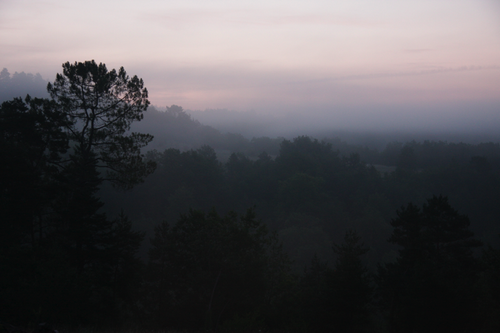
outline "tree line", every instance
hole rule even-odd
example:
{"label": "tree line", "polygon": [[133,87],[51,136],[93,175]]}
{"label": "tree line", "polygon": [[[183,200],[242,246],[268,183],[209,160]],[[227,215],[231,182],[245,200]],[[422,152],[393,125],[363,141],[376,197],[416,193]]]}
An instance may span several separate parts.
{"label": "tree line", "polygon": [[[389,146],[383,153],[343,145],[347,155],[334,148],[339,142],[320,141],[304,136],[292,139],[233,140],[232,152],[223,164],[212,147],[142,151],[153,139],[152,135],[129,131],[142,118],[149,105],[147,89],[137,76],[129,77],[123,68],[109,71],[105,65],[89,61],[63,64],[63,71],[47,88],[50,98],[13,98],[0,106],[0,149],[4,161],[1,165],[0,323],[27,327],[46,321],[66,327],[127,328],[228,331],[365,332],[495,332],[500,326],[500,250],[485,243],[498,242],[499,173],[497,144],[467,145],[428,142]],[[216,138],[218,134],[196,123],[178,107],[172,105],[162,117],[201,129]],[[394,172],[382,173],[363,159],[368,155],[395,166]],[[239,143],[251,148],[238,152]]]}

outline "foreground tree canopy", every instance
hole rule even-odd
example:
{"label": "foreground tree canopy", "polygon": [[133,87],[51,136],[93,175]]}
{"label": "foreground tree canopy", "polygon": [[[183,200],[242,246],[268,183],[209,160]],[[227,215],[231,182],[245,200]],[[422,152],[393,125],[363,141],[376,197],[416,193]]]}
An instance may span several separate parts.
{"label": "foreground tree canopy", "polygon": [[64,128],[70,124],[64,113],[58,111],[54,102],[44,99],[33,99],[28,96],[24,101],[20,97],[3,103],[0,108],[0,147],[3,163],[0,163],[0,205],[2,213],[1,236],[0,247],[8,247],[19,242],[24,242],[27,235],[33,244],[36,236],[43,237],[42,230],[43,216],[47,214],[47,208],[57,195],[56,183],[60,170],[59,166],[62,161],[62,155],[68,150],[68,140]]}
{"label": "foreground tree canopy", "polygon": [[207,214],[200,211],[190,211],[187,215],[183,215],[174,225],[164,222],[155,228],[155,236],[151,241],[152,247],[150,251],[149,279],[151,294],[150,305],[157,322],[179,328],[206,329],[215,329],[229,319],[233,319],[236,315],[244,317],[259,307],[271,305],[281,278],[287,274],[287,259],[281,251],[276,235],[268,232],[267,228],[256,218],[252,209],[239,218],[232,212],[222,218],[213,210]]}
{"label": "foreground tree canopy", "polygon": [[390,222],[394,229],[389,241],[400,246],[399,257],[396,262],[380,267],[379,273],[383,298],[388,307],[393,331],[400,332],[424,331],[428,332],[459,331],[465,329],[472,330],[477,323],[473,322],[475,303],[473,292],[474,284],[477,280],[478,262],[473,256],[473,249],[481,245],[469,229],[469,220],[467,216],[460,214],[450,206],[446,197],[435,196],[420,208],[410,203],[397,212],[397,217]]}
{"label": "foreground tree canopy", "polygon": [[129,293],[134,282],[134,274],[122,275],[118,272],[129,271],[138,264],[135,255],[143,236],[131,230],[131,223],[123,214],[115,219],[109,219],[101,210],[103,203],[95,196],[103,181],[108,180],[121,188],[130,188],[154,170],[155,162],[145,160],[139,150],[152,140],[151,134],[128,133],[131,122],[141,120],[149,104],[143,81],[135,76],[130,78],[123,69],[108,71],[105,65],[88,61],[63,64],[63,74],[58,74],[54,83],[47,86],[51,99],[18,98],[3,103],[0,108],[0,144],[6,163],[2,163],[0,196],[2,242],[0,255],[3,275],[0,306],[2,317],[21,321],[31,316],[30,312],[37,310],[43,318],[77,323],[92,320],[96,309],[115,315],[119,312],[118,305]]}
{"label": "foreground tree canopy", "polygon": [[117,186],[129,188],[143,180],[145,176],[154,170],[154,164],[144,162],[140,154],[140,149],[148,144],[153,138],[150,134],[133,133],[126,135],[133,121],[140,121],[149,104],[147,91],[142,80],[135,76],[130,78],[122,66],[118,72],[114,69],[109,72],[104,64],[97,65],[94,60],[81,63],[63,63],[63,74],[57,74],[55,82],[48,84],[47,89],[60,110],[71,120],[71,124],[66,128],[70,140],[76,142],[75,151],[87,160],[93,154],[92,161],[97,168],[105,168],[107,173],[106,179],[114,182]]}

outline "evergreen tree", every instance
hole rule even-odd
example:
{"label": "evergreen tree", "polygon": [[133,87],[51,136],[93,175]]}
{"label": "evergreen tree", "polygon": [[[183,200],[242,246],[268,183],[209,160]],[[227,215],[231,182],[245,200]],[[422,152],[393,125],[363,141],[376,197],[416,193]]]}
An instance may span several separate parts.
{"label": "evergreen tree", "polygon": [[2,221],[0,232],[0,247],[5,249],[12,245],[28,244],[35,248],[51,228],[47,223],[48,207],[56,194],[58,167],[61,162],[61,154],[65,153],[68,148],[68,138],[62,128],[68,124],[65,114],[59,111],[54,103],[44,99],[32,98],[28,95],[24,101],[20,98],[5,102],[0,107],[0,149],[3,161],[0,165],[0,214]]}
{"label": "evergreen tree", "polygon": [[124,216],[116,220],[109,220],[101,210],[103,204],[96,194],[104,180],[108,180],[121,189],[131,188],[154,170],[154,163],[145,161],[139,150],[153,139],[149,134],[127,133],[132,122],[140,120],[149,103],[142,79],[128,77],[124,69],[108,71],[105,65],[89,61],[82,63],[63,63],[63,74],[58,74],[54,83],[47,86],[52,99],[17,99],[3,103],[0,109],[0,147],[7,158],[2,167],[0,212],[2,216],[0,267],[11,273],[5,274],[0,289],[1,309],[21,320],[31,320],[33,313],[38,313],[36,320],[49,320],[72,325],[88,324],[117,319],[117,306],[125,301],[134,277],[132,267],[138,267],[135,255],[143,236],[134,232]]}
{"label": "evergreen tree", "polygon": [[[13,323],[21,323],[33,318],[33,314],[47,318],[47,309],[60,299],[61,294],[50,287],[64,282],[68,273],[64,257],[50,250],[47,237],[54,232],[53,218],[54,214],[52,207],[60,189],[59,172],[58,166],[61,162],[61,156],[68,148],[68,138],[62,129],[67,123],[66,117],[50,100],[27,97],[23,100],[19,97],[3,103],[0,107],[0,149],[2,160],[0,164],[0,272],[0,317]],[[49,289],[54,293],[48,297]],[[59,273],[52,268],[64,271]]]}
{"label": "evergreen tree", "polygon": [[329,280],[331,291],[332,313],[331,322],[335,332],[362,332],[367,331],[369,322],[369,304],[371,300],[372,289],[368,270],[362,260],[362,256],[369,251],[360,240],[361,240],[356,231],[348,230],[345,235],[343,244],[338,245],[334,245],[333,249],[337,256],[336,263]]}
{"label": "evergreen tree", "polygon": [[453,332],[471,329],[475,325],[473,318],[475,301],[472,287],[476,281],[477,262],[473,255],[472,249],[482,244],[473,238],[473,233],[468,229],[470,223],[468,217],[459,213],[451,207],[446,197],[434,196],[421,209],[410,203],[397,212],[397,217],[390,222],[394,229],[389,241],[400,246],[399,257],[396,262],[379,267],[379,285],[382,297],[389,315],[389,321],[392,331],[399,332]]}
{"label": "evergreen tree", "polygon": [[[153,171],[155,166],[153,161],[145,161],[140,149],[153,139],[150,134],[128,133],[132,122],[141,120],[149,104],[142,79],[128,76],[124,69],[108,71],[104,64],[97,65],[94,61],[63,63],[63,74],[58,74],[53,84],[49,83],[47,88],[55,105],[65,114],[70,121],[65,128],[71,144],[69,155],[62,165],[60,176],[63,184],[59,198],[54,206],[57,216],[57,230],[54,237],[58,247],[68,254],[71,266],[75,268],[76,274],[73,283],[83,290],[87,289],[86,301],[76,302],[75,311],[92,314],[95,318],[79,318],[78,320],[88,320],[100,321],[107,317],[112,320],[110,316],[116,304],[123,301],[114,281],[122,281],[134,277],[106,273],[111,267],[115,267],[115,272],[121,271],[114,262],[127,258],[128,262],[121,265],[134,265],[135,257],[126,254],[131,248],[137,250],[143,237],[132,232],[130,224],[119,224],[124,219],[110,220],[101,210],[103,204],[96,195],[103,181],[110,181],[119,189],[129,189]],[[122,270],[122,274],[130,273],[130,270]]]}
{"label": "evergreen tree", "polygon": [[305,271],[299,283],[300,293],[299,301],[300,314],[305,322],[308,329],[315,332],[326,332],[330,331],[332,327],[331,319],[333,307],[332,309],[331,289],[328,281],[331,274],[331,269],[326,262],[321,262],[315,254],[311,261],[310,265]]}
{"label": "evergreen tree", "polygon": [[345,235],[343,244],[333,244],[333,251],[338,255],[333,269],[329,267],[326,262],[321,262],[316,256],[312,259],[310,267],[306,271],[300,282],[301,294],[301,304],[302,314],[309,330],[315,332],[363,332],[368,330],[369,324],[369,311],[368,306],[371,300],[372,289],[368,271],[362,261],[362,256],[368,252],[368,248],[366,248],[355,231],[349,229]]}
{"label": "evergreen tree", "polygon": [[481,332],[498,332],[500,329],[500,249],[489,246],[483,251],[481,261],[482,267],[481,276],[479,284],[480,300],[479,306],[477,308],[477,313],[480,319]]}
{"label": "evergreen tree", "polygon": [[[143,159],[140,149],[148,144],[153,138],[150,134],[132,133],[128,134],[132,122],[141,120],[149,104],[147,91],[142,80],[135,76],[130,78],[122,66],[118,72],[114,69],[109,72],[102,62],[98,65],[93,61],[68,63],[63,64],[63,74],[57,74],[56,79],[53,84],[49,83],[47,89],[60,110],[66,114],[71,121],[70,125],[66,127],[68,134],[77,147],[73,154],[76,159],[86,160],[90,158],[97,169],[103,169],[107,175],[102,178],[113,182],[117,187],[127,189],[140,182],[149,174],[154,171],[155,166],[153,162],[148,162]],[[74,155],[81,153],[81,157]]]}
{"label": "evergreen tree", "polygon": [[239,317],[251,317],[255,315],[262,315],[258,310],[272,302],[282,276],[280,272],[286,269],[286,258],[279,249],[275,235],[269,234],[265,226],[255,218],[254,211],[250,210],[240,218],[233,212],[221,218],[214,210],[206,214],[200,211],[191,210],[188,215],[183,215],[174,225],[164,222],[155,228],[155,236],[151,241],[148,284],[149,288],[149,308],[157,324],[167,328],[214,329]]}

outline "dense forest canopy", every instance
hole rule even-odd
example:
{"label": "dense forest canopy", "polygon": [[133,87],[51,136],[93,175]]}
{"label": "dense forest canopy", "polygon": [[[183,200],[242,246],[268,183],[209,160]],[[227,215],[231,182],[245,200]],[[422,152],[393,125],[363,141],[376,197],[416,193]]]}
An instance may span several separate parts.
{"label": "dense forest canopy", "polygon": [[[496,332],[500,326],[498,314],[500,307],[500,144],[495,142],[472,143],[423,140],[393,141],[379,149],[368,145],[349,143],[337,136],[254,137],[250,139],[238,132],[225,132],[203,124],[176,104],[162,111],[149,107],[148,92],[141,78],[128,76],[124,69],[108,70],[105,65],[90,61],[63,64],[63,72],[47,87],[49,96],[9,98],[0,105],[0,149],[2,156],[0,183],[0,271],[0,329],[10,333],[15,325],[27,329],[39,321],[67,327],[175,329],[179,330],[331,332]],[[14,80],[6,70],[2,71],[2,85]],[[35,82],[37,77],[27,75],[29,82]]]}

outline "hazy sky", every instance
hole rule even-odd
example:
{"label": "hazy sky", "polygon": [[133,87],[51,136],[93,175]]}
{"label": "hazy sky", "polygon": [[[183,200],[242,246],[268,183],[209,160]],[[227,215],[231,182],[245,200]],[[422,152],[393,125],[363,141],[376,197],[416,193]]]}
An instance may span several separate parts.
{"label": "hazy sky", "polygon": [[338,122],[363,118],[370,119],[398,117],[411,123],[417,118],[425,123],[426,115],[438,113],[441,118],[452,117],[467,119],[479,116],[485,125],[500,124],[500,0],[404,0],[246,1],[164,1],[144,0],[140,1],[0,0],[0,67],[15,71],[38,73],[52,82],[62,63],[95,59],[111,68],[125,67],[128,73],[143,78],[150,93],[151,103],[162,106],[176,104],[188,109],[225,108],[243,111],[253,109],[259,112],[299,111],[325,115]]}

